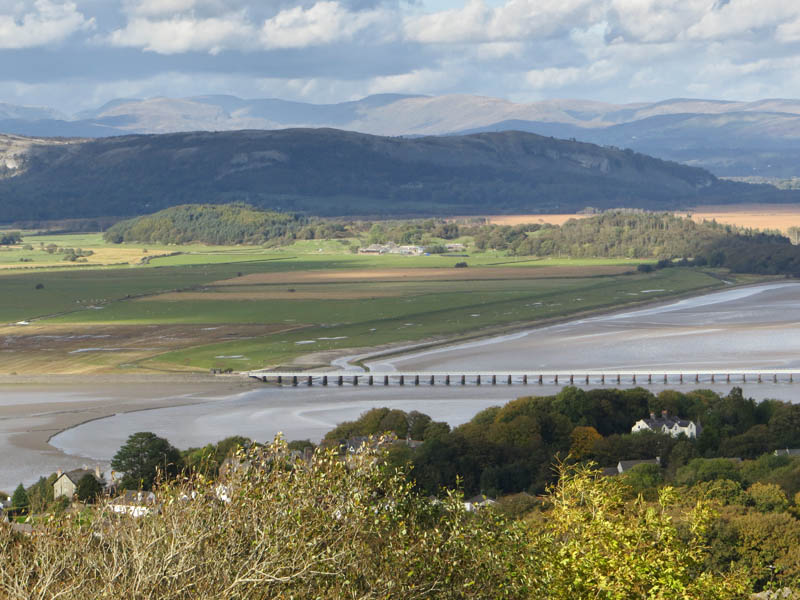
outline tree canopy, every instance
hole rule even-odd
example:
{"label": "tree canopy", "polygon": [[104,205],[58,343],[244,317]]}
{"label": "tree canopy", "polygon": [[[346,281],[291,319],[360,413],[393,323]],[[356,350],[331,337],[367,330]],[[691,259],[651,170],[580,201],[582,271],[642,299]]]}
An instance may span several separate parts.
{"label": "tree canopy", "polygon": [[307,220],[297,215],[260,210],[244,204],[211,205],[189,204],[172,207],[153,214],[118,222],[105,232],[104,239],[112,243],[131,242],[147,242],[169,244],[204,243],[214,245],[260,244],[272,239],[285,237],[298,231]]}
{"label": "tree canopy", "polygon": [[11,500],[11,504],[12,508],[17,509],[27,509],[30,503],[28,495],[22,483],[20,483],[12,495]]}
{"label": "tree canopy", "polygon": [[179,472],[181,459],[180,452],[165,439],[157,436],[151,432],[138,432],[129,436],[126,442],[117,452],[111,462],[112,468],[124,474],[120,482],[122,487],[126,489],[151,489],[159,473],[165,477],[173,476]]}
{"label": "tree canopy", "polygon": [[90,473],[86,473],[79,481],[76,488],[76,492],[78,499],[84,502],[94,502],[102,492],[102,487],[94,475]]}

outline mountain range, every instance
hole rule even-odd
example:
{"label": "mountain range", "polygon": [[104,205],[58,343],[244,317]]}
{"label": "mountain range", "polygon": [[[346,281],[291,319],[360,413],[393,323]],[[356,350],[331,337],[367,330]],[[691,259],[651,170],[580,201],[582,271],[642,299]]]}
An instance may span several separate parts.
{"label": "mountain range", "polygon": [[314,104],[274,99],[243,99],[232,96],[215,95],[180,98],[117,99],[100,107],[69,116],[52,109],[23,107],[0,104],[0,132],[42,137],[104,137],[137,133],[168,133],[192,131],[271,130],[289,128],[327,127],[385,136],[459,135],[470,133],[516,130],[624,148],[707,169],[719,177],[765,177],[786,178],[800,176],[800,100],[770,99],[751,102],[693,99],[674,99],[650,103],[614,104],[580,100],[550,100],[528,103],[517,103],[495,98],[465,95],[454,95],[434,97],[386,94],[335,104]]}
{"label": "mountain range", "polygon": [[599,208],[628,207],[672,209],[706,203],[795,200],[796,194],[771,187],[721,180],[705,170],[625,150],[519,132],[489,132],[460,136],[386,137],[322,128],[134,135],[92,139],[52,139],[0,135],[0,217],[4,222],[146,214],[177,204],[243,202],[269,209],[332,216],[401,216],[559,212],[573,212],[589,206]]}

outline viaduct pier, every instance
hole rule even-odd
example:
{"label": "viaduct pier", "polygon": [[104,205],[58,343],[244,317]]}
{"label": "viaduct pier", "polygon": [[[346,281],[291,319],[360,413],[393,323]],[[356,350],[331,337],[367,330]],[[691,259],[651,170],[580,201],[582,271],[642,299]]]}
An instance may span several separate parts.
{"label": "viaduct pier", "polygon": [[661,371],[619,370],[610,371],[592,370],[506,371],[396,372],[311,372],[307,371],[291,372],[249,371],[245,375],[263,382],[292,386],[307,385],[335,386],[352,385],[380,386],[489,385],[637,385],[659,384],[668,385],[695,384],[780,383],[794,384],[797,380],[800,370],[775,369],[771,370],[701,370]]}

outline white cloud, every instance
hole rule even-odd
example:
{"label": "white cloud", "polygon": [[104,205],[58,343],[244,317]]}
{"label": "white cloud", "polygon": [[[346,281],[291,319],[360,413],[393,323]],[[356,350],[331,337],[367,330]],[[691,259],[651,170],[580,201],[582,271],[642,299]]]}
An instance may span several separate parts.
{"label": "white cloud", "polygon": [[608,12],[609,28],[608,39],[631,42],[648,43],[666,42],[681,36],[686,29],[701,19],[704,13],[711,9],[712,2],[708,0],[611,0]]}
{"label": "white cloud", "polygon": [[768,39],[786,23],[796,20],[800,15],[800,5],[796,2],[781,0],[733,0],[713,2],[709,0],[611,0],[608,11],[609,29],[608,38],[640,43],[657,43],[678,40],[729,40],[743,38],[763,37]]}
{"label": "white cloud", "polygon": [[16,2],[8,13],[0,14],[0,49],[17,49],[35,47],[63,41],[75,32],[89,29],[94,26],[94,19],[88,19],[78,10],[74,2],[57,3],[50,0],[35,0],[35,2]]}
{"label": "white cloud", "polygon": [[[321,102],[345,100],[380,92],[425,93],[472,93],[520,100],[550,97],[579,97],[622,102],[680,96],[703,96],[753,99],[759,96],[800,96],[797,50],[800,39],[800,2],[788,0],[413,0],[0,0],[0,49],[16,49],[60,43],[58,66],[48,69],[19,52],[0,71],[0,100],[45,104],[54,97],[69,96],[72,103],[82,105],[119,96],[145,96],[226,93],[251,97],[280,97]],[[136,52],[119,52],[85,44],[89,40],[118,48],[134,48],[151,54],[137,63]],[[86,48],[97,50],[96,59],[87,67]],[[294,50],[286,60],[278,61],[276,50]],[[152,54],[171,55],[165,61]]]}
{"label": "white cloud", "polygon": [[398,93],[439,93],[457,82],[460,74],[456,73],[454,69],[424,69],[416,70],[406,73],[375,77],[368,83],[367,94]]}
{"label": "white cloud", "polygon": [[257,35],[253,26],[244,19],[242,14],[235,14],[222,17],[215,17],[200,19],[189,16],[157,20],[135,17],[128,21],[125,27],[114,31],[107,38],[111,45],[123,47],[139,47],[145,50],[165,54],[183,53],[193,51],[207,52],[214,54],[229,48],[245,49]]}
{"label": "white cloud", "polygon": [[524,44],[520,42],[489,42],[476,45],[475,56],[480,60],[487,60],[485,61],[497,60],[509,57],[519,57],[523,56],[525,48]]}
{"label": "white cloud", "polygon": [[450,43],[512,41],[533,38],[546,38],[566,33],[574,28],[589,24],[603,15],[603,4],[592,0],[508,0],[506,4],[498,7],[490,7],[482,0],[469,0],[462,8],[431,13],[406,19],[405,30],[407,38],[424,43]]}
{"label": "white cloud", "polygon": [[306,9],[300,7],[284,10],[264,22],[261,32],[260,42],[263,48],[301,48],[351,40],[358,33],[383,21],[384,17],[383,12],[374,10],[354,12],[348,10],[337,2],[321,1]]}
{"label": "white cloud", "polygon": [[612,79],[619,71],[619,67],[608,61],[604,60],[596,62],[584,67],[548,68],[531,70],[526,73],[525,79],[529,86],[535,90],[556,89],[570,86],[580,82],[591,83],[600,83]]}
{"label": "white cloud", "polygon": [[173,16],[177,13],[179,13],[193,9],[197,4],[196,0],[135,0],[126,2],[126,8],[129,13],[142,16]]}
{"label": "white cloud", "polygon": [[[388,21],[383,10],[351,11],[334,1],[321,1],[307,8],[299,7],[283,10],[260,23],[255,22],[244,8],[235,12],[214,14],[220,7],[211,0],[138,0],[128,8],[132,14],[124,27],[113,31],[106,39],[112,46],[135,47],[162,54],[171,54],[197,51],[215,54],[225,50],[243,50],[247,51],[310,47],[352,40],[358,33]],[[198,16],[196,9],[202,9],[213,16]]]}
{"label": "white cloud", "polygon": [[780,24],[776,30],[776,39],[781,42],[786,43],[792,43],[800,41],[800,17],[798,19]]}
{"label": "white cloud", "polygon": [[698,22],[690,26],[687,31],[687,38],[692,39],[714,39],[721,40],[744,36],[756,36],[765,35],[764,28],[768,36],[772,34],[774,30],[787,21],[797,19],[800,15],[800,7],[796,2],[781,0],[732,0],[716,9],[707,11]]}

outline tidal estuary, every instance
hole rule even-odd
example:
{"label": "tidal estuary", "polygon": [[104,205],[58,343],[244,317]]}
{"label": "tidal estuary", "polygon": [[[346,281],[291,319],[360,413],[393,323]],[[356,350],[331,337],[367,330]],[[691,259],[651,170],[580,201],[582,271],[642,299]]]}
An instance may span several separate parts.
{"label": "tidal estuary", "polygon": [[[549,384],[479,386],[303,387],[260,387],[239,389],[181,390],[177,388],[168,393],[154,384],[127,383],[122,387],[108,384],[107,389],[75,386],[66,393],[56,388],[49,390],[0,385],[0,489],[11,490],[20,481],[28,483],[53,471],[86,463],[105,465],[128,436],[136,431],[154,431],[180,448],[203,445],[238,433],[264,442],[281,431],[286,438],[319,440],[332,426],[377,406],[421,411],[455,426],[466,421],[481,409],[525,395],[552,394],[563,387]],[[775,283],[727,290],[647,308],[586,318],[489,339],[366,362],[374,370],[466,371],[581,370],[675,370],[796,369],[800,375],[800,283]],[[800,400],[800,376],[795,383],[734,383],[755,399]],[[733,386],[721,378],[699,384],[724,394]],[[60,431],[76,423],[58,417],[65,412],[82,424]],[[667,385],[689,390],[698,386],[688,383]],[[658,393],[664,384],[640,384]],[[34,443],[36,433],[45,441]]]}

